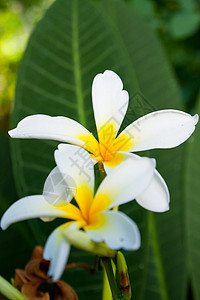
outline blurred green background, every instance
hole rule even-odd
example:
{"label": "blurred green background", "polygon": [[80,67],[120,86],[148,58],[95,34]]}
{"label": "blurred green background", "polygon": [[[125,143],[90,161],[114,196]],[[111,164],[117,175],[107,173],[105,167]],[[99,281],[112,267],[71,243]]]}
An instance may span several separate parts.
{"label": "blurred green background", "polygon": [[18,65],[23,54],[30,34],[35,25],[41,18],[48,7],[54,0],[23,0],[19,1],[11,0],[1,0],[0,3],[0,126],[2,131],[7,131],[9,117],[12,107],[14,97]]}
{"label": "blurred green background", "polygon": [[[157,33],[164,47],[168,57],[173,67],[181,87],[184,103],[187,109],[192,110],[195,104],[200,84],[200,24],[200,2],[196,0],[179,0],[174,1],[162,0],[123,0],[130,3],[135,9]],[[7,130],[8,125],[3,118],[7,118],[11,110],[13,101],[15,88],[18,65],[25,49],[27,41],[34,26],[41,18],[49,6],[55,0],[1,0],[0,3],[0,115],[1,129]]]}
{"label": "blurred green background", "polygon": [[[122,127],[148,112],[155,110],[170,108],[180,109],[192,114],[200,112],[199,84],[200,80],[200,1],[130,0],[17,0],[0,0],[0,132],[0,202],[1,214],[18,198],[27,195],[41,193],[44,181],[48,173],[55,165],[53,153],[58,143],[50,141],[30,140],[10,140],[6,135],[8,128],[14,127],[24,117],[31,114],[42,113],[53,115],[64,115],[79,121],[91,131],[95,132],[93,113],[91,103],[91,84],[95,75],[107,69],[111,69],[119,74],[130,97],[129,109]],[[171,198],[171,210],[163,214],[149,213],[134,203],[123,206],[122,210],[135,220],[139,227],[142,237],[142,248],[135,252],[125,252],[133,289],[133,300],[200,300],[200,167],[200,130],[199,125],[194,135],[182,146],[168,150],[155,150],[144,154],[157,159],[157,167],[165,179],[169,187]],[[48,235],[58,223],[43,224],[39,219],[12,225],[8,230],[0,233],[0,252],[1,274],[8,279],[13,277],[15,267],[23,268],[30,256],[33,248],[36,244],[44,245]],[[102,277],[101,271],[93,276],[86,276],[84,270],[70,270],[62,277],[73,286],[81,299],[101,299]],[[93,264],[93,256],[74,249],[70,255],[70,261],[82,261]],[[79,108],[77,100],[81,93],[84,105]],[[77,73],[81,81],[81,87],[76,84]]]}

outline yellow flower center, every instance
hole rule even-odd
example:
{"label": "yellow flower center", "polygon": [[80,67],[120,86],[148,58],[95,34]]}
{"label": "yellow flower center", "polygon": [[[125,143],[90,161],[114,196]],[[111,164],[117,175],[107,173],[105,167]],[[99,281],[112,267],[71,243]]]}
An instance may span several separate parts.
{"label": "yellow flower center", "polygon": [[105,221],[103,215],[99,214],[99,212],[100,212],[107,209],[108,205],[110,204],[110,200],[108,196],[106,195],[99,195],[93,199],[93,193],[87,186],[83,185],[77,189],[76,192],[75,200],[78,205],[78,207],[73,204],[69,203],[67,203],[59,207],[56,208],[64,212],[63,217],[64,218],[68,218],[77,222],[82,226],[79,227],[86,228],[93,227],[97,228],[99,225],[99,227],[103,225]]}
{"label": "yellow flower center", "polygon": [[121,135],[116,138],[117,131],[113,123],[109,123],[103,126],[102,126],[98,132],[98,136],[99,142],[92,136],[82,136],[78,138],[80,139],[86,143],[84,147],[85,149],[91,153],[91,157],[96,159],[98,161],[102,162],[106,165],[111,167],[115,167],[123,161],[123,154],[117,152],[120,151],[128,151],[133,144],[129,136],[125,133]]}

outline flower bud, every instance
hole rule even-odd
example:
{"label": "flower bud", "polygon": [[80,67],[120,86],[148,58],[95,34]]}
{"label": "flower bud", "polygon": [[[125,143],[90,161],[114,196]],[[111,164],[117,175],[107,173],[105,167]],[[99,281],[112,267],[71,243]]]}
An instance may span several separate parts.
{"label": "flower bud", "polygon": [[120,290],[121,290],[123,297],[123,299],[128,300],[132,299],[131,298],[131,288],[129,280],[128,270],[126,262],[123,254],[119,251],[118,250],[116,257],[116,262],[117,268],[119,275]]}

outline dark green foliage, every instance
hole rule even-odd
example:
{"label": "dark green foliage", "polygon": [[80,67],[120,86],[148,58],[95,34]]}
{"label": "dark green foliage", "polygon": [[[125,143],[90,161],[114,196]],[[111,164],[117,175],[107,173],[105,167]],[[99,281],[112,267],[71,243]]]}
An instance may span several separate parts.
{"label": "dark green foliage", "polygon": [[[33,235],[30,230],[28,226],[20,223],[13,226],[4,232],[0,230],[0,247],[1,275],[9,279],[14,276],[15,268],[23,268],[30,256],[32,250],[35,245],[35,241]],[[11,160],[10,153],[9,140],[7,136],[0,134],[0,166],[0,206],[1,214],[15,201],[17,200],[17,195],[13,176]]]}

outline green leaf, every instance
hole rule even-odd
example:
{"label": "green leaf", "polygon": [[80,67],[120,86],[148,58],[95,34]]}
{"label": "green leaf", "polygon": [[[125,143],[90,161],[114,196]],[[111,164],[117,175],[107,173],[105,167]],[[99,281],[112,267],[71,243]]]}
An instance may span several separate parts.
{"label": "green leaf", "polygon": [[[200,288],[199,284],[200,272],[200,255],[199,251],[200,247],[200,240],[199,236],[200,228],[200,201],[199,203],[200,187],[199,181],[200,175],[200,142],[199,138],[200,134],[200,125],[198,124],[195,132],[192,138],[188,141],[187,146],[185,150],[184,170],[183,185],[184,187],[183,192],[183,196],[185,207],[184,222],[185,230],[185,234],[187,249],[187,257],[188,278],[192,286],[192,290],[194,294],[194,299],[200,299]],[[200,95],[198,98],[197,113],[200,114]]]}
{"label": "green leaf", "polygon": [[[129,91],[130,97],[130,106],[123,127],[144,113],[163,108],[176,108],[180,107],[181,100],[176,82],[160,45],[155,35],[143,21],[132,11],[131,7],[116,1],[103,1],[95,2],[87,0],[57,0],[33,32],[21,65],[17,86],[15,106],[13,116],[13,127],[24,117],[31,114],[42,113],[53,115],[65,115],[78,121],[94,132],[94,121],[91,103],[91,86],[94,75],[107,69],[115,70],[123,80],[125,89]],[[172,197],[171,211],[164,214],[149,214],[137,204],[132,202],[122,208],[139,226],[142,236],[142,246],[139,251],[126,253],[130,276],[132,282],[134,299],[183,299],[185,279],[184,250],[182,243],[183,234],[181,220],[180,183],[182,148],[166,151],[155,151],[150,154],[158,159],[158,169],[167,181]],[[48,173],[55,165],[53,154],[57,144],[51,141],[25,140],[17,140],[12,142],[12,149],[16,183],[20,196],[31,194],[41,193],[44,181]],[[64,277],[74,287],[81,299],[88,298],[97,300],[101,298],[101,272],[94,275],[88,275],[82,270],[74,269],[66,272]],[[44,244],[48,235],[56,225],[57,221],[45,224],[38,220],[29,222],[38,242]],[[93,257],[87,253],[73,249],[69,260],[93,263]]]}
{"label": "green leaf", "polygon": [[[34,239],[31,238],[31,233],[28,227],[25,227],[24,224],[17,224],[4,232],[0,229],[0,238],[1,244],[0,249],[1,275],[2,275],[9,279],[14,275],[15,268],[24,268],[27,261],[31,255],[31,251],[34,246]],[[9,142],[8,137],[0,133],[0,166],[1,164],[0,173],[0,210],[2,215],[6,210],[13,202],[17,200],[17,195],[12,171],[12,167],[11,163]]]}

